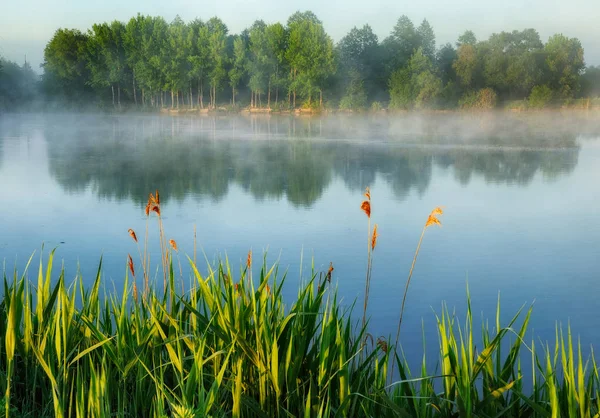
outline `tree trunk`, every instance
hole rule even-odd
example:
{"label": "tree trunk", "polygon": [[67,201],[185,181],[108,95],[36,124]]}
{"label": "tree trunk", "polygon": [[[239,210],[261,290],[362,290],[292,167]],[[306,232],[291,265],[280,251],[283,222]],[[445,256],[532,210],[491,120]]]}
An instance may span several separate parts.
{"label": "tree trunk", "polygon": [[200,81],[200,106],[202,110],[204,108],[203,103],[203,81]]}
{"label": "tree trunk", "polygon": [[164,92],[162,91],[160,92],[161,104],[161,108],[165,107],[164,106]]}
{"label": "tree trunk", "polygon": [[171,91],[171,107],[173,110],[174,106],[174,93],[172,89]]}
{"label": "tree trunk", "polygon": [[193,108],[193,96],[192,83],[190,80],[190,94],[189,99],[190,109]]}
{"label": "tree trunk", "polygon": [[276,107],[278,103],[278,87],[276,87],[275,103]]}
{"label": "tree trunk", "polygon": [[119,109],[121,109],[120,94],[120,84],[117,85],[118,91],[118,105]]}
{"label": "tree trunk", "polygon": [[319,90],[320,94],[320,108],[324,107],[323,106],[322,90],[321,89]]}
{"label": "tree trunk", "polygon": [[132,77],[133,83],[133,92],[135,105],[136,107],[138,106],[136,90],[135,79],[135,71],[133,74],[133,79]]}
{"label": "tree trunk", "polygon": [[115,106],[115,98],[114,85],[111,84],[112,98],[113,109]]}
{"label": "tree trunk", "polygon": [[232,87],[232,105],[235,106],[235,87]]}
{"label": "tree trunk", "polygon": [[270,104],[271,90],[271,81],[269,78],[268,91],[267,104],[267,108],[271,109],[270,108]]}

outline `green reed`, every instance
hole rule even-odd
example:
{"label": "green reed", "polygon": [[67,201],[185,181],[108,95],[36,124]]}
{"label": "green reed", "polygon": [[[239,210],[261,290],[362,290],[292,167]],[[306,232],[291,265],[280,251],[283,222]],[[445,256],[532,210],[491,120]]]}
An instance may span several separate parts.
{"label": "green reed", "polygon": [[[258,277],[251,277],[252,253],[244,266],[235,272],[227,261],[207,266],[204,275],[190,258],[192,285],[182,292],[174,264],[175,242],[168,247],[160,221],[163,287],[148,282],[149,258],[145,249],[139,251],[145,283],[144,293],[137,294],[133,261],[129,257],[121,293],[105,292],[101,282],[102,262],[92,285],[86,287],[80,275],[67,284],[64,270],[53,271],[54,252],[50,252],[45,264],[40,260],[36,282],[30,282],[26,271],[22,274],[3,272],[4,293],[0,301],[0,380],[6,416],[27,417],[142,417],[339,417],[597,417],[600,406],[598,370],[593,355],[584,360],[579,342],[575,345],[569,328],[565,334],[558,327],[555,342],[540,349],[525,340],[531,309],[518,313],[506,324],[501,324],[499,302],[494,326],[483,325],[479,334],[473,324],[469,294],[464,324],[444,307],[436,320],[440,346],[436,369],[428,369],[425,355],[419,371],[413,375],[401,350],[396,350],[390,339],[368,337],[367,327],[352,316],[352,308],[341,305],[331,279],[332,265],[326,273],[313,272],[299,288],[297,297],[286,305],[282,292],[286,276],[263,260]],[[521,370],[521,358],[529,357],[532,370]]]}

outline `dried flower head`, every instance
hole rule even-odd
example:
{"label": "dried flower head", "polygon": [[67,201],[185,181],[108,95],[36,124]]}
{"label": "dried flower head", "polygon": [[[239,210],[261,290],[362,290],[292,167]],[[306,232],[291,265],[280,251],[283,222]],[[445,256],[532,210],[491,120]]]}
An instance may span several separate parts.
{"label": "dried flower head", "polygon": [[159,205],[160,205],[160,198],[158,189],[156,189],[155,200],[156,200],[156,204]]}
{"label": "dried flower head", "polygon": [[442,215],[443,211],[441,207],[436,207],[430,214],[427,221],[425,225],[425,229],[426,228],[432,225],[437,225],[441,226],[441,223],[437,217],[437,215]]}
{"label": "dried flower head", "polygon": [[160,216],[160,208],[158,206],[154,206],[150,209],[153,211],[159,216]]}
{"label": "dried flower head", "polygon": [[247,257],[247,268],[250,268],[252,264],[252,250],[249,250]]}
{"label": "dried flower head", "polygon": [[381,350],[385,353],[388,353],[388,348],[389,350],[388,344],[384,337],[379,337],[377,340],[377,344]]}
{"label": "dried flower head", "polygon": [[374,250],[376,246],[378,235],[377,230],[378,232],[378,228],[377,224],[375,224],[373,230],[373,232],[371,240],[371,249]]}
{"label": "dried flower head", "polygon": [[361,205],[361,209],[365,212],[368,217],[370,218],[371,214],[371,208],[370,201],[366,200],[367,201],[363,201]]}
{"label": "dried flower head", "polygon": [[136,243],[138,242],[137,237],[134,230],[130,228],[129,230],[128,228],[128,232],[129,234]]}
{"label": "dried flower head", "polygon": [[326,277],[326,280],[329,282],[331,282],[331,277],[333,270],[334,272],[334,268],[331,261],[330,264]]}
{"label": "dried flower head", "polygon": [[370,191],[369,187],[366,187],[365,196],[370,202],[371,199]]}
{"label": "dried flower head", "polygon": [[152,206],[156,205],[157,203],[155,196],[152,194],[154,193],[150,193],[149,195],[148,204]]}
{"label": "dried flower head", "polygon": [[133,288],[133,295],[135,300],[137,301],[138,299],[137,287],[134,281]]}
{"label": "dried flower head", "polygon": [[135,273],[134,266],[132,258],[130,254],[128,254],[128,266],[130,270],[132,275],[135,276]]}
{"label": "dried flower head", "polygon": [[170,246],[176,251],[178,251],[178,249],[176,241],[172,239],[170,239],[169,242]]}
{"label": "dried flower head", "polygon": [[151,207],[151,205],[152,204],[148,203],[145,208],[145,215],[148,216],[149,216],[150,211]]}

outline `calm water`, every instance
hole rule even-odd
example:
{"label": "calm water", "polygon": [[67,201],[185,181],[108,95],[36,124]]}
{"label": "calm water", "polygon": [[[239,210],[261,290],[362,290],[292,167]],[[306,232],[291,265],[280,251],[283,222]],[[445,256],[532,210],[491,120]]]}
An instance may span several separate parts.
{"label": "calm water", "polygon": [[284,117],[251,117],[51,116],[32,115],[0,117],[0,258],[22,270],[29,255],[58,246],[57,253],[72,278],[79,267],[86,280],[91,281],[101,255],[104,259],[104,283],[121,287],[128,253],[138,253],[126,231],[132,227],[141,237],[145,227],[144,208],[149,191],[160,189],[166,234],[177,241],[182,253],[193,254],[193,228],[197,227],[199,245],[210,261],[227,256],[236,267],[243,263],[251,247],[256,257],[268,248],[268,262],[280,261],[280,266],[288,271],[286,294],[293,298],[299,281],[302,254],[306,278],[312,257],[317,270],[326,270],[331,261],[335,267],[333,277],[346,304],[362,299],[366,261],[367,221],[359,208],[365,186],[371,186],[374,223],[378,223],[380,236],[375,253],[370,308],[374,336],[394,333],[406,277],[423,223],[434,206],[444,205],[443,227],[428,229],[408,297],[403,333],[403,345],[421,348],[421,320],[425,323],[430,347],[436,346],[433,309],[439,313],[442,301],[464,313],[467,280],[472,294],[474,314],[492,318],[499,293],[506,319],[521,306],[536,301],[531,329],[542,339],[552,339],[556,321],[569,322],[584,344],[600,344],[600,222],[597,215],[600,202],[600,122],[587,114],[574,119],[556,114],[531,116],[435,116],[294,118]]}

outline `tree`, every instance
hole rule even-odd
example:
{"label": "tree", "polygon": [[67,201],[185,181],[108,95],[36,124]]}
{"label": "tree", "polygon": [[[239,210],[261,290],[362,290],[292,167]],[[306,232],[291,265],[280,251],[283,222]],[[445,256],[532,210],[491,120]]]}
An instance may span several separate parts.
{"label": "tree", "polygon": [[373,97],[377,88],[379,73],[378,62],[379,46],[377,37],[373,32],[369,25],[365,25],[359,29],[355,27],[340,41],[337,47],[339,62],[339,68],[340,77],[344,80],[343,87],[346,91],[346,95],[352,95],[359,84],[368,96]]}
{"label": "tree", "polygon": [[325,32],[321,22],[310,12],[296,13],[288,20],[288,48],[286,52],[286,58],[290,65],[290,93],[293,93],[293,106],[296,107],[296,97],[298,89],[302,92],[310,105],[314,94],[319,91],[320,97],[319,103],[322,107],[322,92],[327,79],[335,70],[333,41]]}
{"label": "tree", "polygon": [[456,42],[457,47],[459,47],[463,45],[474,45],[478,42],[477,41],[476,37],[473,31],[469,30],[468,30],[463,33],[463,34],[459,36],[457,43]]}
{"label": "tree", "polygon": [[452,67],[455,71],[457,76],[460,81],[461,85],[468,89],[472,86],[476,69],[478,64],[477,56],[475,46],[471,44],[461,44],[458,49],[457,54],[458,56]]}
{"label": "tree", "polygon": [[558,34],[551,37],[545,45],[544,50],[546,54],[546,62],[548,70],[546,79],[551,87],[563,98],[571,98],[579,91],[579,77],[584,69],[585,65],[583,56],[584,52],[580,42],[577,38],[569,38],[561,34]]}
{"label": "tree", "polygon": [[236,90],[239,84],[241,79],[244,75],[246,70],[246,45],[243,39],[239,36],[237,36],[234,41],[234,47],[233,54],[232,67],[229,72],[230,85],[232,89],[232,105],[236,106],[235,105]]}
{"label": "tree", "polygon": [[209,38],[208,40],[209,52],[208,56],[210,64],[209,69],[209,77],[211,89],[211,107],[216,108],[216,95],[222,85],[223,81],[227,74],[225,67],[228,61],[226,45],[227,34],[228,30],[227,27],[219,18],[213,17],[207,23]]}
{"label": "tree", "polygon": [[423,53],[423,49],[419,48],[411,58],[407,66],[395,72],[390,80],[390,93],[391,101],[390,106],[394,108],[407,109],[414,107],[420,109],[436,106],[443,87],[441,79],[435,74],[435,70],[432,63],[428,57]]}
{"label": "tree", "polygon": [[436,50],[435,43],[435,35],[433,29],[429,23],[425,18],[421,24],[416,31],[416,36],[418,40],[418,44],[423,50],[423,54],[427,57],[432,61],[435,59],[435,54]]}
{"label": "tree", "polygon": [[70,101],[75,102],[86,99],[91,93],[87,81],[91,79],[87,65],[86,49],[87,49],[88,36],[78,30],[60,29],[59,28],[46,46],[44,52],[44,83],[46,91],[49,95],[62,95]]}

